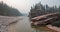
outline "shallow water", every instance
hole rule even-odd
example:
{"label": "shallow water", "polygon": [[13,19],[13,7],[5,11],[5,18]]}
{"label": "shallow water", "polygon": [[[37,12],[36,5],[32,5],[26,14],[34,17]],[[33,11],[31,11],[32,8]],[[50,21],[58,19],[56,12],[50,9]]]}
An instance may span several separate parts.
{"label": "shallow water", "polygon": [[19,22],[9,25],[11,26],[7,27],[9,28],[9,32],[31,32],[31,26],[29,20],[29,18],[27,17],[17,17],[21,19],[17,21]]}

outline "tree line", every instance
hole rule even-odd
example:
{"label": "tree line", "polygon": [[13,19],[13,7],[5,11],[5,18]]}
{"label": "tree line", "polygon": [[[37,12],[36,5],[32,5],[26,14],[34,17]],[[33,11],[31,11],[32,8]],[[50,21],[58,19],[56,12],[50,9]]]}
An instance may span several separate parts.
{"label": "tree line", "polygon": [[32,18],[38,16],[39,16],[50,13],[60,12],[60,5],[58,8],[55,4],[55,6],[50,6],[46,4],[46,5],[41,4],[41,2],[38,3],[34,5],[36,6],[32,6],[29,13],[29,17]]}
{"label": "tree line", "polygon": [[0,15],[5,16],[21,16],[22,14],[15,8],[13,8],[9,6],[5,3],[4,4],[2,0],[0,3]]}

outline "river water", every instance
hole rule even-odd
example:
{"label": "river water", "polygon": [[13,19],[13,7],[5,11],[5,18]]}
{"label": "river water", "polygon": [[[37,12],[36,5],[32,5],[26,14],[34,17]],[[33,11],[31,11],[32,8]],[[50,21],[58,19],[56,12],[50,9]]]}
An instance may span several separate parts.
{"label": "river water", "polygon": [[9,27],[8,25],[9,31],[10,32],[31,32],[31,27],[30,22],[28,17],[26,17],[20,16],[22,17],[17,17],[20,18],[17,23],[11,24]]}

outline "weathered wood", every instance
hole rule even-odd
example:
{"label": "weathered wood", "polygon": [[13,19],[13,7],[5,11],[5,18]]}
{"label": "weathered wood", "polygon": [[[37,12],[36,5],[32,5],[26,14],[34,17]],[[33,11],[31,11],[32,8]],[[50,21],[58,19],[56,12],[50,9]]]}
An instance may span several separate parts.
{"label": "weathered wood", "polygon": [[59,20],[60,18],[60,13],[50,13],[52,14],[48,14],[40,16],[39,16],[32,18],[32,22],[35,26],[35,22],[37,26],[39,23],[41,25],[50,24],[55,22]]}
{"label": "weathered wood", "polygon": [[[54,30],[56,28],[52,27],[52,26],[54,26],[59,28],[60,27],[60,13],[58,12],[58,13],[51,13],[51,14],[41,15],[41,16],[39,16],[32,18],[32,24],[38,27],[41,27],[42,26],[42,27],[46,27],[46,25],[51,25],[52,29],[51,30],[57,31],[56,30]],[[50,27],[48,27],[50,29]],[[46,29],[47,29],[47,28]],[[54,29],[53,28],[54,28]],[[57,30],[58,31],[58,30]]]}

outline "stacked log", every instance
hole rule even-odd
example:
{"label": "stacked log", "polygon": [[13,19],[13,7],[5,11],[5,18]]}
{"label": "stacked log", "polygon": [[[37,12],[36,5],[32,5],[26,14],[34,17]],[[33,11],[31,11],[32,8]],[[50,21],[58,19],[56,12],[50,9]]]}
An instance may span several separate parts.
{"label": "stacked log", "polygon": [[[60,25],[60,12],[56,12],[58,13],[52,13],[39,16],[35,17],[31,19],[31,25],[39,28],[40,30],[43,29],[42,31],[47,32],[47,31],[50,32],[60,32],[60,27],[59,29]],[[42,28],[41,29],[41,27],[42,27]],[[46,29],[47,29],[47,30],[46,31]]]}
{"label": "stacked log", "polygon": [[60,23],[60,12],[56,12],[58,13],[52,13],[48,14],[35,17],[31,19],[32,22],[30,23],[36,26],[43,26],[46,25],[44,26],[49,25],[59,26],[59,25],[55,23]]}

